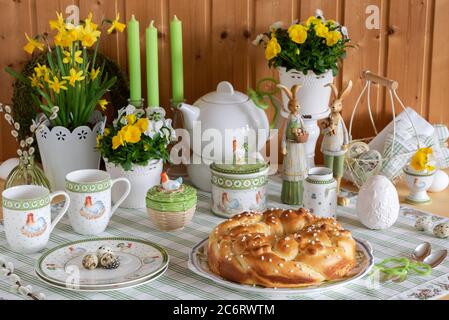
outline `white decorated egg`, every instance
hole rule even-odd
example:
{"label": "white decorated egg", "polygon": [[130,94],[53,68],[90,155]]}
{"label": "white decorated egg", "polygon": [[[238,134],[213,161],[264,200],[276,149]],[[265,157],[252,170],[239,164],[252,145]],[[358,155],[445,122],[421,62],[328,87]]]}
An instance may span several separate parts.
{"label": "white decorated egg", "polygon": [[362,224],[371,229],[385,229],[391,227],[396,221],[398,217],[400,208],[398,193],[391,181],[384,176],[377,175],[369,178],[362,187],[359,192],[356,206],[358,217]]}
{"label": "white decorated egg", "polygon": [[433,192],[441,192],[445,189],[446,189],[449,184],[449,178],[445,171],[439,170],[437,170],[434,174],[432,184],[428,190],[428,191]]}

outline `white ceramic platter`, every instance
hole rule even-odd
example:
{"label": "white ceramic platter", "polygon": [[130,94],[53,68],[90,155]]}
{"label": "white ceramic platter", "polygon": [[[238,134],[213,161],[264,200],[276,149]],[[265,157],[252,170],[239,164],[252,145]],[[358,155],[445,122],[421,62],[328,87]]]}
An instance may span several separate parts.
{"label": "white ceramic platter", "polygon": [[[166,251],[162,248],[150,242],[144,240],[125,238],[98,238],[96,239],[83,240],[67,243],[49,250],[40,257],[35,268],[36,273],[39,277],[47,282],[64,288],[82,290],[99,290],[103,289],[107,290],[132,286],[145,282],[152,279],[166,269],[169,261],[169,257]],[[110,247],[120,259],[120,264],[118,268],[109,270],[101,268],[97,268],[93,270],[87,270],[82,265],[82,260],[85,255],[89,253],[95,253],[98,247],[103,245]]]}
{"label": "white ceramic platter", "polygon": [[332,290],[355,281],[363,277],[369,273],[374,263],[374,260],[371,245],[367,242],[356,239],[357,261],[357,265],[350,271],[350,275],[346,278],[334,281],[325,282],[319,285],[294,288],[268,288],[259,286],[255,286],[236,283],[225,279],[215,274],[209,269],[207,259],[207,247],[208,239],[205,239],[195,246],[190,253],[188,267],[197,274],[213,281],[218,284],[233,289],[253,293],[273,295],[295,295],[308,293],[321,292],[328,290]]}

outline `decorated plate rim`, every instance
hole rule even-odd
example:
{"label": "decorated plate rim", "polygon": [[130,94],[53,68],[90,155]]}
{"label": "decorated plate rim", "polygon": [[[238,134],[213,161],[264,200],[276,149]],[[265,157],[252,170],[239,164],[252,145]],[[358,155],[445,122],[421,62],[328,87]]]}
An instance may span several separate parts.
{"label": "decorated plate rim", "polygon": [[136,287],[142,285],[147,284],[157,279],[163,275],[168,269],[168,264],[164,268],[157,273],[147,278],[140,279],[140,281],[135,281],[130,283],[128,282],[120,284],[114,285],[107,287],[87,287],[79,286],[78,290],[77,288],[68,287],[59,283],[52,281],[43,277],[35,271],[37,277],[44,283],[52,287],[76,292],[99,292],[114,291],[128,289]]}
{"label": "decorated plate rim", "polygon": [[217,275],[205,271],[202,267],[197,265],[195,255],[199,248],[201,248],[208,240],[208,238],[201,241],[196,245],[194,246],[189,255],[188,268],[195,273],[203,277],[213,281],[217,284],[230,288],[242,291],[264,294],[275,294],[279,295],[294,294],[300,294],[318,292],[322,292],[325,290],[331,290],[354,281],[362,278],[371,271],[374,264],[374,259],[372,246],[369,242],[355,238],[356,243],[362,247],[368,262],[366,267],[354,276],[338,280],[325,282],[318,285],[313,285],[295,288],[270,288],[266,287],[241,284],[227,280]]}
{"label": "decorated plate rim", "polygon": [[[62,244],[50,249],[43,253],[37,261],[35,267],[35,271],[40,277],[52,282],[58,283],[65,286],[65,283],[50,277],[43,270],[41,266],[44,259],[52,253],[65,247],[81,243],[91,242],[98,241],[119,241],[138,242],[156,249],[160,252],[163,258],[162,265],[154,272],[139,278],[127,281],[125,281],[115,285],[130,283],[139,281],[148,277],[150,277],[164,269],[168,267],[169,261],[169,256],[166,250],[162,247],[152,242],[146,240],[126,237],[107,237],[103,238],[97,238],[83,239],[69,242]],[[111,284],[86,284],[82,286],[89,287],[104,287],[111,286]]]}

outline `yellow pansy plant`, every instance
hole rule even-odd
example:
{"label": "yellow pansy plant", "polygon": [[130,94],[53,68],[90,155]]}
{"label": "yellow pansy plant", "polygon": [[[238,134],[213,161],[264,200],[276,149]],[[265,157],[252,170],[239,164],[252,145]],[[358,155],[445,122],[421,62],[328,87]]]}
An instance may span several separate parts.
{"label": "yellow pansy plant", "polygon": [[267,60],[270,60],[277,56],[281,51],[281,47],[278,42],[275,36],[272,35],[271,39],[268,42],[265,51],[265,56]]}
{"label": "yellow pansy plant", "polygon": [[307,28],[302,25],[298,24],[294,24],[288,28],[288,32],[289,36],[292,40],[292,41],[296,43],[301,44],[305,42],[307,38]]}
{"label": "yellow pansy plant", "polygon": [[263,45],[265,49],[265,57],[268,62],[269,67],[276,68],[283,67],[287,70],[295,70],[307,75],[311,70],[316,76],[332,71],[333,76],[337,75],[340,63],[346,55],[346,49],[349,41],[347,29],[334,20],[327,20],[323,17],[323,13],[319,11],[316,16],[311,16],[305,21],[301,22],[296,20],[287,28],[282,27],[286,23],[275,23],[275,27],[269,27],[267,32],[257,35],[256,39],[252,42],[255,46]]}

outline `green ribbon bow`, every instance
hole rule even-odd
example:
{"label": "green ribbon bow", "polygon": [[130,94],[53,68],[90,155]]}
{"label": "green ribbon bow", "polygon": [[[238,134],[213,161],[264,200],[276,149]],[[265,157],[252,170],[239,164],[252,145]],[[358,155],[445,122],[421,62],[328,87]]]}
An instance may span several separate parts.
{"label": "green ribbon bow", "polygon": [[388,258],[379,263],[374,265],[374,270],[370,273],[372,274],[377,271],[386,274],[388,278],[396,277],[400,277],[401,280],[405,278],[412,271],[419,275],[424,276],[429,275],[432,270],[431,266],[425,263],[417,261],[412,261],[405,257],[403,258]]}
{"label": "green ribbon bow", "polygon": [[[276,84],[280,83],[273,78],[261,78],[257,83],[255,89],[249,88],[247,92],[248,96],[254,103],[257,107],[263,110],[267,110],[269,108],[270,104],[274,107],[275,111],[272,121],[270,123],[270,129],[274,128],[277,122],[281,106],[281,102],[275,95],[279,93],[279,89]],[[270,88],[274,88],[270,90],[265,90],[261,88],[264,86]]]}

